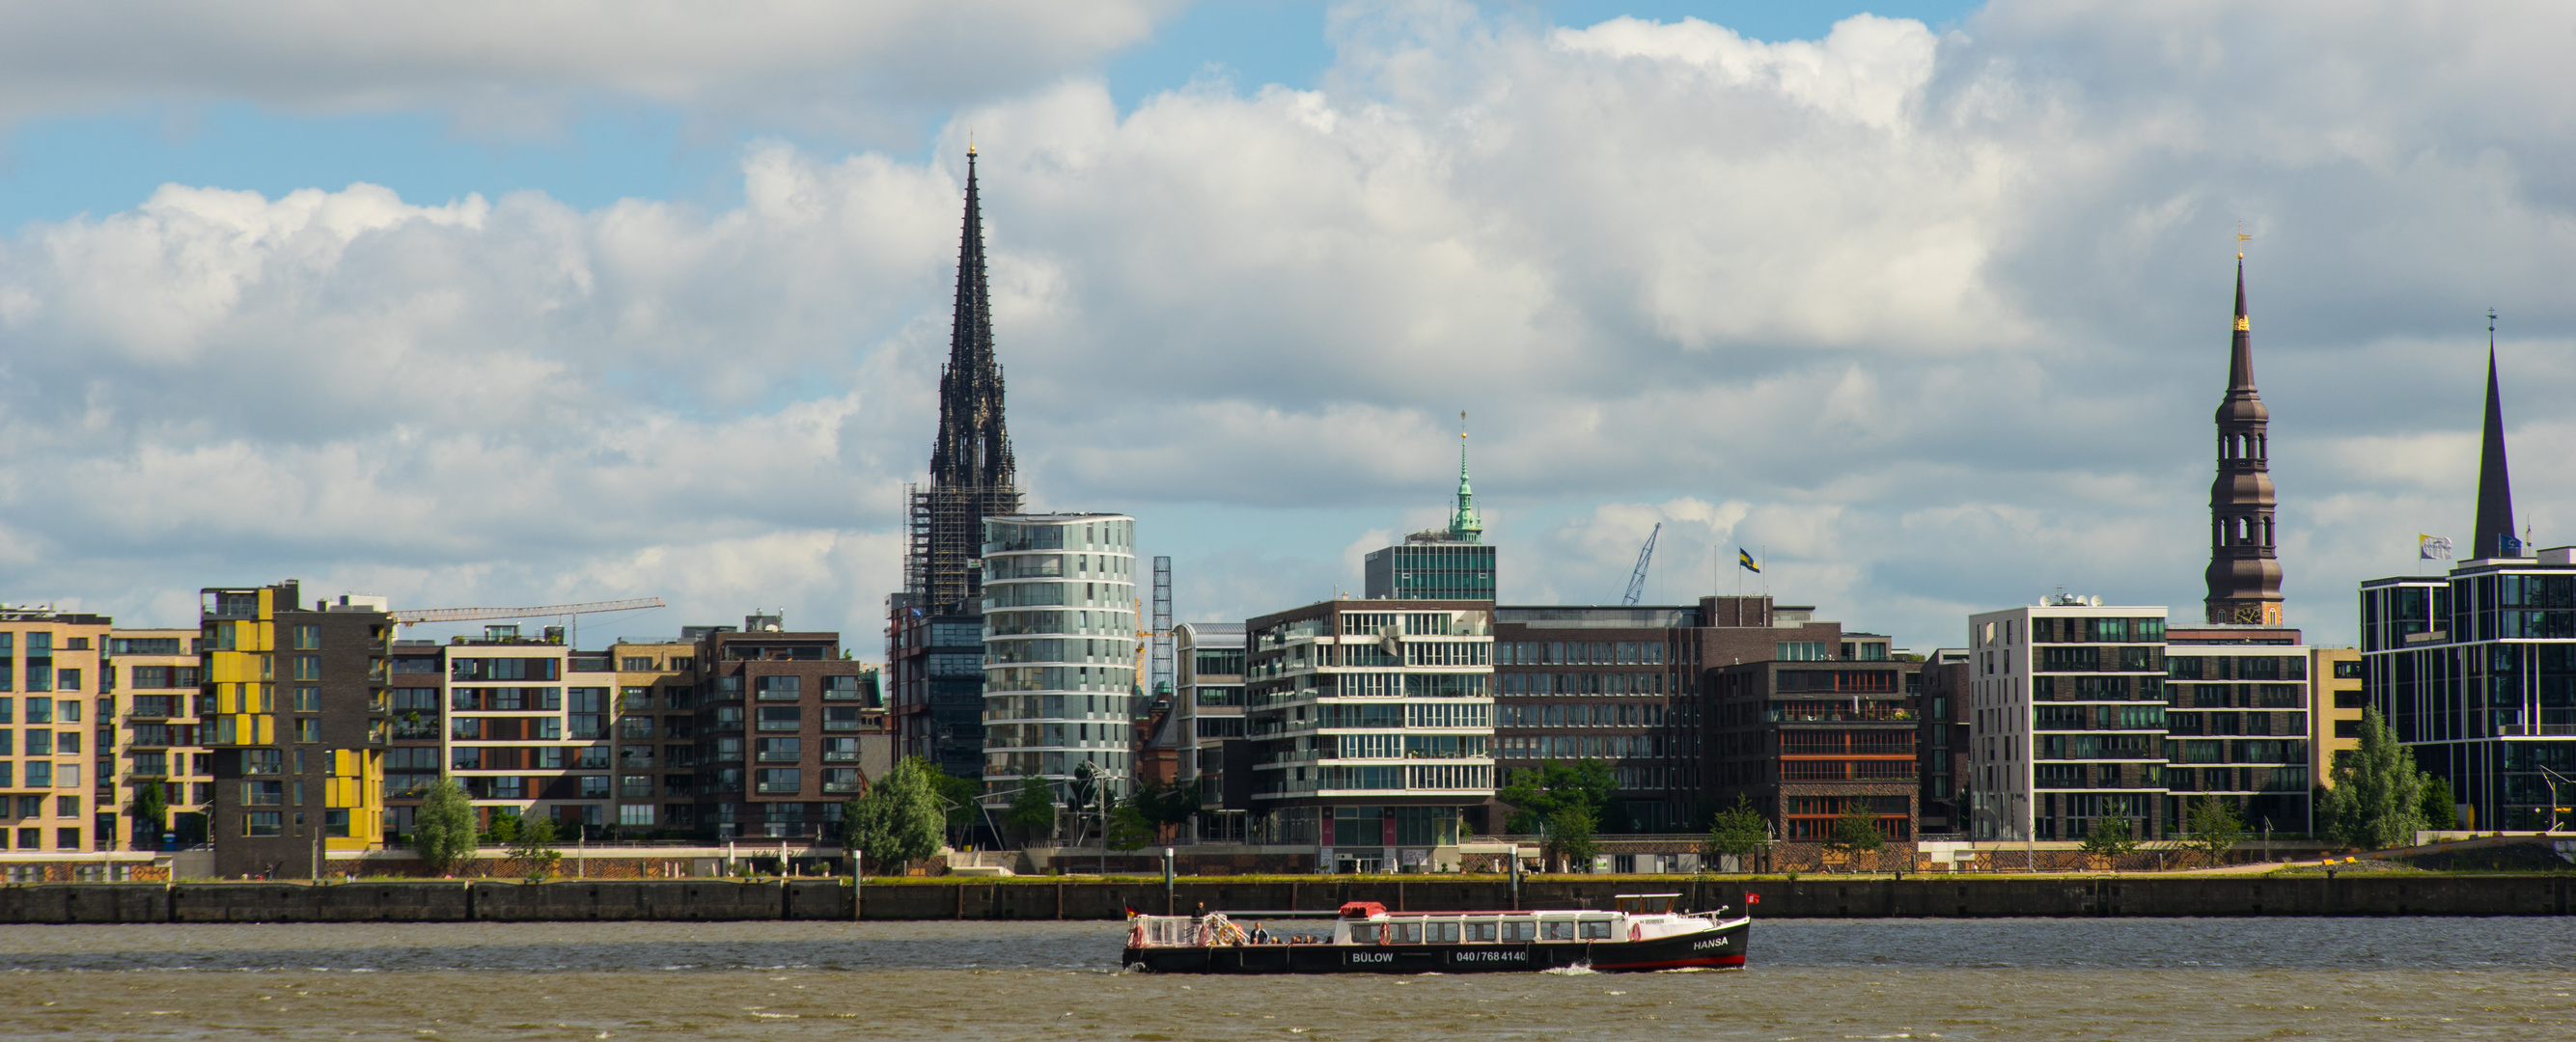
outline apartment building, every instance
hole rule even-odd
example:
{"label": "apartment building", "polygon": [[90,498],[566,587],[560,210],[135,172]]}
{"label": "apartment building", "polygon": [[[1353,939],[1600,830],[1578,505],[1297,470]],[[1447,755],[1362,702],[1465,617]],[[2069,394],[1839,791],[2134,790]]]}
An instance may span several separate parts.
{"label": "apartment building", "polygon": [[[113,748],[116,724],[111,686],[102,667],[113,620],[105,616],[38,609],[0,610],[0,829],[6,829],[8,850],[17,854],[113,849],[117,844],[119,818]],[[105,771],[98,762],[102,756],[110,761]]]}
{"label": "apartment building", "polygon": [[[143,850],[193,846],[210,840],[208,823],[214,798],[213,755],[198,742],[201,669],[197,649],[197,629],[122,629],[110,633],[104,665],[114,700],[116,748],[101,747],[115,775],[116,806],[129,817],[123,846]],[[145,789],[158,785],[166,811],[158,832],[131,817]]]}
{"label": "apartment building", "polygon": [[615,823],[621,836],[687,832],[696,829],[698,670],[699,644],[694,640],[649,641],[619,639],[606,652],[616,673],[615,740]]}
{"label": "apartment building", "polygon": [[1436,847],[1456,844],[1462,819],[1480,814],[1494,791],[1492,670],[1493,628],[1490,604],[1449,600],[1334,600],[1248,620],[1246,737],[1253,743],[1251,813],[1256,841],[1313,848],[1321,871],[1376,871],[1427,864]]}
{"label": "apartment building", "polygon": [[837,833],[844,803],[860,793],[865,783],[860,769],[862,736],[886,733],[885,710],[872,704],[874,671],[843,658],[837,632],[784,630],[778,615],[755,615],[746,619],[746,632],[710,632],[699,640],[698,776],[700,830],[716,838],[825,836]]}
{"label": "apartment building", "polygon": [[2169,791],[2162,820],[2181,823],[2187,802],[2214,794],[2235,804],[2243,820],[2258,830],[2312,832],[2312,788],[2310,654],[2297,629],[2257,625],[2172,626],[2166,633],[2165,786]]}
{"label": "apartment building", "polygon": [[2102,606],[2080,597],[2057,595],[2038,605],[1978,614],[1970,618],[1972,792],[1968,801],[1972,836],[1977,839],[2079,839],[2102,817],[2128,818],[2136,836],[2162,838],[2173,827],[2163,777],[2165,766],[2165,607]]}
{"label": "apartment building", "polygon": [[1183,623],[1174,628],[1176,677],[1174,739],[1180,746],[1178,783],[1198,786],[1203,811],[1196,826],[1200,840],[1243,842],[1244,809],[1249,807],[1252,776],[1245,727],[1245,627],[1239,623]]}
{"label": "apartment building", "polygon": [[390,737],[389,660],[394,649],[394,622],[382,598],[344,596],[303,608],[300,583],[290,581],[263,587],[218,587],[201,590],[201,694],[199,740],[213,755],[213,827],[218,875],[299,878],[320,873],[327,850],[363,851],[381,844],[386,748]]}
{"label": "apartment building", "polygon": [[1125,515],[1068,513],[986,517],[982,558],[984,779],[988,802],[1005,805],[1030,777],[1060,788],[1087,764],[1111,789],[1123,792],[1133,769],[1132,723],[1136,713],[1137,640],[1134,519]]}

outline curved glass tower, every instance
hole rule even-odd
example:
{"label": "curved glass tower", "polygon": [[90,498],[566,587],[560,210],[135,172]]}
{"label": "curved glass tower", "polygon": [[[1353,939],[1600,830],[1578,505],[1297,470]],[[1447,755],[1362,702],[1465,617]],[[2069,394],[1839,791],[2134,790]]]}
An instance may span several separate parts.
{"label": "curved glass tower", "polygon": [[1063,792],[1063,784],[1081,775],[1085,763],[1113,791],[1124,792],[1130,772],[1138,647],[1135,587],[1134,519],[1123,514],[1007,514],[984,519],[983,556],[985,781],[990,798],[1005,802],[1032,776]]}

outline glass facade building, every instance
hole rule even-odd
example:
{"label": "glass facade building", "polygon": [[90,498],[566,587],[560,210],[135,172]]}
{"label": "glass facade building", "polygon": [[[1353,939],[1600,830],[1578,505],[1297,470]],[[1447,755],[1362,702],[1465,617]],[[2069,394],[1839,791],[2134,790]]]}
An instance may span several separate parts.
{"label": "glass facade building", "polygon": [[2468,560],[2443,577],[2400,577],[2365,581],[2360,592],[2363,685],[2368,702],[2386,718],[2399,740],[2412,747],[2419,768],[2449,782],[2463,810],[2461,828],[2534,830],[2550,828],[2554,808],[2576,793],[2576,678],[2576,548],[2560,547],[2530,557]]}
{"label": "glass facade building", "polygon": [[1364,559],[1364,596],[1370,599],[1439,600],[1492,600],[1495,595],[1495,548],[1487,545],[1416,536],[1401,544],[1368,553]]}
{"label": "glass facade building", "polygon": [[1122,790],[1131,770],[1138,658],[1133,517],[1108,514],[997,515],[986,519],[983,549],[984,777],[989,800],[1005,804],[1030,776],[1060,787],[1088,765],[1114,790]]}

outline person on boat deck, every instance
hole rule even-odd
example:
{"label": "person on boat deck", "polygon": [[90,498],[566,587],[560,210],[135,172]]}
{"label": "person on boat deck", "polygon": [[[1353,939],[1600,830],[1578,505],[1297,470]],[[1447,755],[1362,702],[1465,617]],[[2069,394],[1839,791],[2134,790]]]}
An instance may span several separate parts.
{"label": "person on boat deck", "polygon": [[1264,944],[1273,943],[1274,938],[1260,922],[1256,921],[1251,936],[1254,944]]}

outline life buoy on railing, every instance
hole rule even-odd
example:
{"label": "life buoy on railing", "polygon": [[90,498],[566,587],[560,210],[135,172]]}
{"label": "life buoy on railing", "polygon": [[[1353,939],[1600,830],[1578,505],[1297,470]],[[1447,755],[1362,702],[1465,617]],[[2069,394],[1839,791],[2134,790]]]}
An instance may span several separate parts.
{"label": "life buoy on railing", "polygon": [[1144,946],[1145,933],[1143,922],[1140,920],[1132,923],[1127,946],[1131,948],[1140,948]]}

